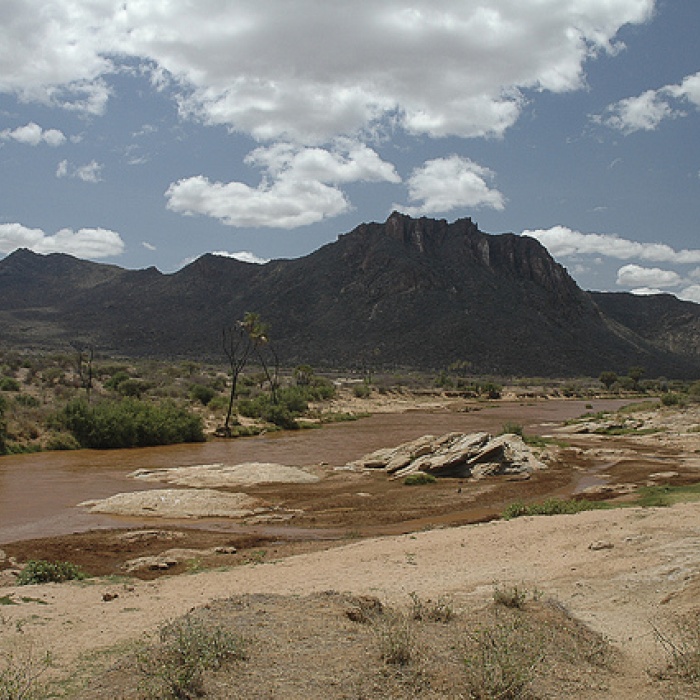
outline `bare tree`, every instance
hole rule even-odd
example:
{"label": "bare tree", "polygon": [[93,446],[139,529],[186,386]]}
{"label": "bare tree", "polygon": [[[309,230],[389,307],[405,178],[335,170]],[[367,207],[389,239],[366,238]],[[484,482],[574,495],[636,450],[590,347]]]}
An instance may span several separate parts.
{"label": "bare tree", "polygon": [[249,336],[240,320],[233,327],[223,329],[222,337],[223,349],[229,364],[231,375],[231,384],[228,407],[224,427],[224,434],[229,438],[231,434],[230,423],[237,390],[238,377],[246,365],[253,347]]}
{"label": "bare tree", "polygon": [[81,387],[85,389],[86,393],[87,402],[90,403],[91,393],[93,386],[93,370],[94,348],[92,345],[85,346],[75,342],[70,344],[77,351],[76,366],[76,372],[80,381]]}

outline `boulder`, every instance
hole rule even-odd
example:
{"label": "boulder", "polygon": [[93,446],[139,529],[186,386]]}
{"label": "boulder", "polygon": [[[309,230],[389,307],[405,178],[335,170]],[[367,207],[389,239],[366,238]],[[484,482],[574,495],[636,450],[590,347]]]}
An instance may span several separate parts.
{"label": "boulder", "polygon": [[470,434],[448,433],[438,437],[427,435],[393,448],[383,448],[348,464],[347,468],[362,469],[383,469],[395,478],[402,478],[417,471],[439,476],[480,478],[500,474],[528,474],[535,470],[545,468],[545,464],[537,458],[519,435],[509,434],[493,437],[484,432]]}

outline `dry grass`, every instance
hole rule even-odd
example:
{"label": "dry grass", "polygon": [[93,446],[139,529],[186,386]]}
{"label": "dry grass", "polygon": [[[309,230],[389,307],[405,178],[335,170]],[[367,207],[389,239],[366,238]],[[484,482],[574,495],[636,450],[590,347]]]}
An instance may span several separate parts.
{"label": "dry grass", "polygon": [[[453,602],[421,600],[414,593],[403,606],[391,607],[372,597],[353,597],[330,592],[301,598],[266,595],[241,596],[218,602],[170,625],[166,637],[178,640],[174,650],[162,638],[143,652],[124,657],[96,678],[91,678],[79,698],[136,700],[158,697],[190,698],[199,693],[215,700],[227,698],[265,698],[344,700],[400,698],[499,700],[574,697],[589,686],[593,674],[604,688],[613,655],[606,641],[570,616],[560,604],[530,600],[519,609],[495,604],[476,610],[457,609]],[[213,652],[214,664],[191,663],[192,656],[209,658],[211,648],[223,648],[211,640],[213,634],[236,640],[247,639],[245,660],[235,645],[233,664],[225,662],[232,657],[228,643],[223,645],[224,653]],[[207,639],[202,648],[194,643],[181,652],[183,634],[189,641]],[[145,662],[147,677],[158,682],[154,686],[143,683]]]}

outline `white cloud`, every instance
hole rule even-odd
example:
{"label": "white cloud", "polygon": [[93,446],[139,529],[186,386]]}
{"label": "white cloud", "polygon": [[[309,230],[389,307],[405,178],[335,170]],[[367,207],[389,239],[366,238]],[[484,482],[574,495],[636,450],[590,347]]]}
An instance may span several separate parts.
{"label": "white cloud", "polygon": [[447,0],[320,2],[316,0],[239,0],[235,3],[205,0],[194,3],[134,2],[54,0],[39,12],[33,2],[4,0],[0,12],[0,91],[17,93],[21,99],[42,101],[97,114],[104,109],[110,94],[104,77],[115,70],[113,62],[134,57],[150,67],[157,85],[167,82],[178,91],[181,110],[213,124],[222,124],[264,140],[326,143],[337,135],[355,135],[390,118],[412,132],[434,135],[499,136],[517,120],[524,103],[523,90],[533,89],[561,92],[579,89],[585,84],[584,65],[595,53],[616,51],[615,37],[622,25],[649,21],[655,0],[539,0],[531,3],[498,0],[482,3]]}
{"label": "white cloud", "polygon": [[657,288],[642,287],[630,290],[630,293],[639,296],[648,296],[669,293]]}
{"label": "white cloud", "polygon": [[648,90],[638,96],[624,99],[609,106],[604,114],[593,117],[594,121],[629,134],[641,130],[653,131],[666,119],[685,116],[683,109],[687,102],[700,109],[700,72],[687,76],[678,85],[668,85],[656,90]]}
{"label": "white cloud", "polygon": [[409,200],[418,205],[412,206],[393,205],[408,215],[419,215],[445,213],[458,208],[485,206],[500,210],[504,208],[504,197],[498,190],[489,188],[487,181],[493,177],[493,173],[487,168],[481,166],[468,159],[455,155],[445,158],[441,158],[428,161],[421,167],[414,170],[407,182],[409,190]]}
{"label": "white cloud", "polygon": [[363,144],[347,139],[339,139],[332,150],[317,148],[301,148],[286,144],[276,144],[267,148],[259,148],[251,152],[245,159],[246,163],[266,168],[270,176],[275,178],[288,177],[298,180],[313,180],[328,184],[335,184],[361,181],[370,182],[384,181],[398,183],[400,179],[393,165],[380,159],[377,153]]}
{"label": "white cloud", "polygon": [[618,269],[616,284],[621,286],[634,287],[640,286],[660,288],[680,286],[682,280],[681,276],[674,271],[657,268],[648,268],[633,264],[628,264]]}
{"label": "white cloud", "polygon": [[314,181],[301,181],[281,179],[271,184],[264,182],[256,188],[237,182],[226,183],[210,182],[205,176],[195,176],[172,183],[166,192],[168,209],[187,215],[201,214],[215,218],[227,225],[237,227],[265,227],[289,229],[318,222],[325,218],[338,215],[348,209],[349,205],[344,195],[339,189]]}
{"label": "white cloud", "polygon": [[8,129],[0,131],[0,139],[7,140],[11,139],[24,144],[35,146],[44,143],[54,147],[61,145],[66,141],[66,137],[60,130],[54,129],[49,129],[45,130],[34,122],[30,122],[27,124],[12,130]]}
{"label": "white cloud", "polygon": [[146,249],[150,251],[155,251],[157,250],[156,246],[148,242],[144,241],[142,241],[141,245]]}
{"label": "white cloud", "polygon": [[65,253],[84,258],[101,258],[119,255],[124,251],[125,246],[119,234],[113,231],[100,228],[84,228],[76,231],[66,228],[59,231],[53,235],[47,235],[40,229],[32,229],[17,223],[0,224],[0,253],[9,253],[19,248],[27,248],[37,253]]}
{"label": "white cloud", "polygon": [[685,288],[676,294],[682,300],[694,302],[700,304],[700,285],[691,285]]}
{"label": "white cloud", "polygon": [[678,251],[666,244],[658,243],[640,243],[608,234],[582,233],[563,226],[555,226],[549,229],[529,230],[522,231],[522,235],[533,237],[540,241],[554,257],[569,257],[577,255],[599,255],[624,260],[637,259],[652,262],[663,262],[681,264],[694,264],[700,262],[700,249],[686,249]]}
{"label": "white cloud", "polygon": [[238,260],[242,262],[257,264],[264,264],[270,261],[269,259],[261,258],[249,251],[230,252],[224,251],[212,251],[212,255],[231,258]]}
{"label": "white cloud", "polygon": [[94,160],[87,164],[79,166],[75,166],[71,164],[66,160],[62,160],[57,166],[56,175],[57,178],[67,177],[79,179],[85,182],[96,183],[102,181],[101,174],[103,165],[98,163]]}
{"label": "white cloud", "polygon": [[238,227],[268,227],[289,229],[318,222],[325,218],[339,215],[351,207],[337,184],[361,181],[401,181],[393,165],[381,160],[375,151],[362,144],[341,138],[332,150],[298,147],[287,144],[276,144],[270,147],[256,149],[246,157],[246,163],[263,168],[265,174],[260,184],[255,188],[241,182],[213,183],[203,176],[187,178],[171,184],[165,194],[168,209],[188,215],[200,214],[216,218],[228,225]]}

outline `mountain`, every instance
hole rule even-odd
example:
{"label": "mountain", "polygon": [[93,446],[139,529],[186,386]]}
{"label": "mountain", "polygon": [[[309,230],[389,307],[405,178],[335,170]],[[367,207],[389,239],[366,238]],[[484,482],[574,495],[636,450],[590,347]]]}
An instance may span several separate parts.
{"label": "mountain", "polygon": [[[269,323],[277,352],[284,364],[308,363],[318,367],[355,367],[367,362],[375,367],[443,368],[457,360],[467,360],[478,373],[561,376],[595,375],[604,370],[626,371],[631,365],[644,365],[649,375],[700,376],[700,306],[665,298],[584,292],[536,239],[509,234],[485,234],[468,218],[455,221],[416,219],[394,212],[385,223],[365,223],[306,257],[258,265],[206,254],[175,274],[164,275],[153,268],[135,271],[78,260],[65,255],[42,256],[20,249],[0,262],[0,342],[16,348],[67,348],[70,341],[80,340],[103,352],[125,355],[224,359],[219,347],[222,330],[252,310]],[[664,324],[656,325],[662,307]]]}

